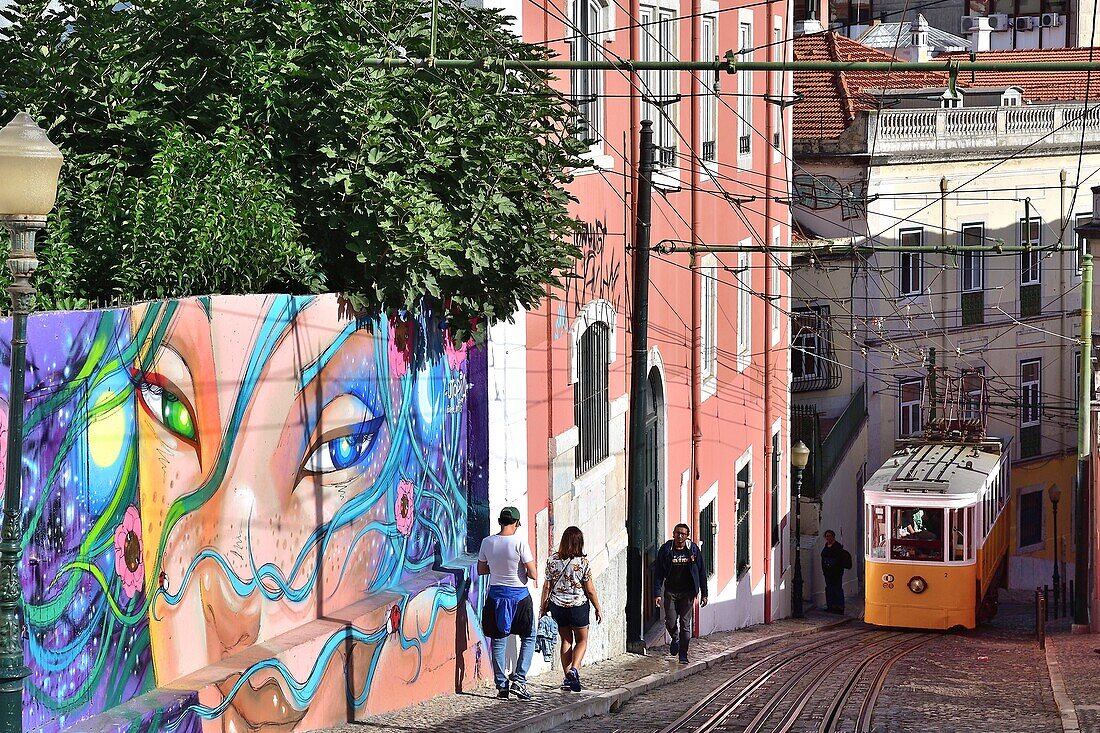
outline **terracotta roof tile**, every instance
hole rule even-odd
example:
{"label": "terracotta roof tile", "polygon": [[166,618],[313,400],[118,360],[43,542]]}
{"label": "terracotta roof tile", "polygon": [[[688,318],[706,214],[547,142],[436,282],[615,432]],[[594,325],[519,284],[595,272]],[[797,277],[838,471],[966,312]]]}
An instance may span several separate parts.
{"label": "terracotta roof tile", "polygon": [[[983,71],[974,73],[972,82],[968,72],[960,73],[960,84],[965,80],[967,86],[998,88],[1013,86],[1021,88],[1025,102],[1037,103],[1095,100],[1100,99],[1100,73],[1048,71],[1039,72],[999,71]],[[1032,61],[1048,62],[1061,61],[1100,61],[1100,48],[1086,48],[992,51],[976,53],[976,59],[982,61],[1009,61],[1013,62]],[[959,59],[969,59],[967,52],[940,55],[936,60]]]}
{"label": "terracotta roof tile", "polygon": [[[946,72],[869,72],[848,70],[841,72],[799,71],[794,74],[794,89],[803,96],[794,106],[794,138],[832,139],[843,133],[859,111],[876,109],[878,100],[872,92],[884,89],[925,89],[946,87],[948,76]],[[957,81],[959,87],[996,88],[1019,87],[1026,103],[1079,102],[1100,100],[1100,73],[1045,71],[1041,72],[993,71],[968,72],[962,71]],[[894,57],[835,33],[802,35],[794,40],[794,55],[797,60],[865,61],[892,61]],[[977,61],[1100,61],[1100,48],[989,51],[976,54]],[[969,60],[969,52],[938,55],[935,60]]]}
{"label": "terracotta roof tile", "polygon": [[[834,138],[843,133],[859,111],[876,109],[878,100],[864,90],[888,88],[915,89],[946,86],[948,74],[941,72],[927,72],[799,71],[794,74],[794,89],[801,97],[794,107],[794,138]],[[830,32],[798,36],[794,42],[794,56],[795,60],[820,61],[895,61],[895,57],[859,43],[841,35]]]}

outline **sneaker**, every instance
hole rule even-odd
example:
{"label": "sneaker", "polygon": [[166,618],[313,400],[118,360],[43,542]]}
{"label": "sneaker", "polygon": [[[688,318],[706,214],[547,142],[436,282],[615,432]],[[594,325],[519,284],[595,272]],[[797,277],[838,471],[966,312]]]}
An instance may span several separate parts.
{"label": "sneaker", "polygon": [[675,656],[678,654],[679,644],[678,639],[673,639],[669,645],[669,652],[668,652],[670,656]]}
{"label": "sneaker", "polygon": [[678,660],[680,664],[688,664],[689,662],[688,658],[686,653],[679,655]]}
{"label": "sneaker", "polygon": [[506,686],[505,688],[498,688],[497,695],[497,699],[509,699],[509,690]]}
{"label": "sneaker", "polygon": [[510,692],[520,699],[525,700],[530,700],[533,696],[525,683],[517,682],[513,680],[510,684]]}
{"label": "sneaker", "polygon": [[572,687],[572,683],[570,675],[567,673],[562,682],[559,688],[564,691],[571,691]]}
{"label": "sneaker", "polygon": [[579,673],[575,668],[571,669],[569,674],[570,690],[574,692],[579,692],[582,690]]}

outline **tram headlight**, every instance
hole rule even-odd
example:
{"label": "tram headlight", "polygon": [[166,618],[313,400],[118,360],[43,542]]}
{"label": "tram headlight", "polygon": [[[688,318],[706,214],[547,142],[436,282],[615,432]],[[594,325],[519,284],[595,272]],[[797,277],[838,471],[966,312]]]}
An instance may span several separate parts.
{"label": "tram headlight", "polygon": [[907,584],[910,591],[916,594],[923,593],[927,588],[927,583],[923,577],[915,576],[909,579]]}

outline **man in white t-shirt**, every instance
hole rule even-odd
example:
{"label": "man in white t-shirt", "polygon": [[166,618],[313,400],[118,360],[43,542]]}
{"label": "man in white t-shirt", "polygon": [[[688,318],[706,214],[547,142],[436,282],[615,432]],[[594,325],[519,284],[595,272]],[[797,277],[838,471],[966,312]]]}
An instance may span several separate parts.
{"label": "man in white t-shirt", "polygon": [[[498,520],[500,533],[485,538],[481,545],[477,566],[478,575],[489,575],[490,588],[482,614],[483,631],[490,639],[491,657],[498,698],[507,699],[510,693],[528,701],[532,696],[527,687],[526,676],[533,657],[535,642],[535,618],[532,599],[527,586],[528,580],[536,577],[536,568],[533,554],[523,534],[519,534],[521,512],[515,507],[508,506],[502,510]],[[507,639],[512,633],[520,637],[520,649],[515,669],[510,678],[505,673],[505,652]]]}

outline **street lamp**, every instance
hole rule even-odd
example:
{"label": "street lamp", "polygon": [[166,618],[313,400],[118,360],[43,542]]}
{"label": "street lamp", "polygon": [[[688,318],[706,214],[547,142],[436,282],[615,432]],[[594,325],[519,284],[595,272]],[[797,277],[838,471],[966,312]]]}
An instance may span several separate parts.
{"label": "street lamp", "polygon": [[0,732],[21,731],[23,681],[29,674],[23,652],[20,573],[21,547],[21,477],[27,317],[35,291],[29,280],[39,264],[34,252],[36,232],[45,226],[46,216],[54,207],[62,154],[28,114],[20,112],[0,132],[0,221],[10,234],[8,265],[12,275],[9,291],[12,301],[12,331],[3,515],[0,531]]}
{"label": "street lamp", "polygon": [[1060,579],[1059,562],[1058,541],[1059,537],[1058,532],[1058,505],[1061,493],[1060,489],[1056,483],[1052,483],[1048,489],[1048,495],[1052,504],[1053,520],[1053,536],[1054,550],[1053,555],[1054,561],[1053,576],[1054,602],[1057,616],[1059,606],[1060,592]]}
{"label": "street lamp", "polygon": [[803,618],[803,584],[800,551],[800,497],[803,471],[808,464],[811,450],[800,440],[791,448],[791,463],[796,473],[795,489],[793,498],[795,507],[795,522],[794,526],[795,542],[795,563],[793,581],[792,606],[792,618]]}

